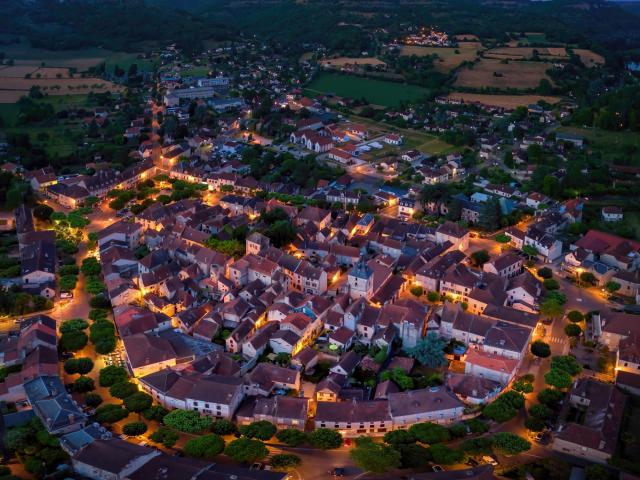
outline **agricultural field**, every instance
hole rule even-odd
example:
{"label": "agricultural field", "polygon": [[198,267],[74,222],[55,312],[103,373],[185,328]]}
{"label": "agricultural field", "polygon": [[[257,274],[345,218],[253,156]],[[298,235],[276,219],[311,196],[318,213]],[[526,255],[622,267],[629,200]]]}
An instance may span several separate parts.
{"label": "agricultural field", "polygon": [[605,61],[604,57],[590,50],[584,49],[574,49],[573,52],[579,56],[583,64],[587,67],[594,67],[604,65]]}
{"label": "agricultural field", "polygon": [[436,69],[444,73],[446,73],[456,68],[462,63],[466,61],[472,61],[476,59],[479,51],[483,48],[479,42],[460,42],[458,48],[448,47],[428,47],[408,45],[403,45],[401,50],[400,55],[405,56],[409,56],[413,55],[420,56],[437,55],[440,59],[434,62]]}
{"label": "agricultural field", "polygon": [[531,59],[534,55],[534,51],[538,52],[538,56],[543,59],[556,60],[554,59],[565,60],[569,58],[569,56],[565,48],[541,47],[537,48],[531,47],[499,47],[487,51],[483,54],[487,58],[503,59],[524,60]]}
{"label": "agricultural field", "polygon": [[502,63],[498,60],[492,59],[483,59],[478,63],[473,65],[473,68],[467,68],[460,71],[456,80],[453,86],[473,88],[524,89],[536,88],[539,84],[540,80],[545,79],[551,81],[545,71],[551,68],[550,64],[542,62],[518,62]]}
{"label": "agricultural field", "polygon": [[387,107],[397,106],[403,101],[415,101],[426,95],[427,90],[419,86],[402,84],[367,78],[358,77],[341,74],[323,72],[314,79],[306,88],[306,93],[312,96],[327,94],[351,98],[365,98],[372,104]]}
{"label": "agricultural field", "polygon": [[360,65],[383,66],[387,64],[380,59],[373,57],[339,57],[337,58],[332,58],[324,59],[320,62],[322,66],[327,67],[334,67],[338,68],[343,67],[347,65]]}
{"label": "agricultural field", "polygon": [[491,95],[485,94],[461,93],[450,93],[447,98],[461,100],[466,103],[479,103],[487,106],[491,106],[509,109],[514,109],[520,106],[526,106],[530,104],[534,104],[541,100],[553,105],[561,101],[560,97],[536,95]]}

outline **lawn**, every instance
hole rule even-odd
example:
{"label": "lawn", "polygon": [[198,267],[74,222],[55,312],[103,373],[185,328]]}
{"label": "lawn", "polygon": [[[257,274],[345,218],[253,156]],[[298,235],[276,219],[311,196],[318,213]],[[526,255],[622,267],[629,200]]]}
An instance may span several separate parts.
{"label": "lawn", "polygon": [[331,73],[321,73],[305,89],[308,94],[312,95],[331,94],[343,97],[354,98],[364,98],[372,104],[388,107],[394,107],[405,101],[409,102],[418,100],[425,96],[428,91],[422,87],[367,78]]}
{"label": "lawn", "polygon": [[183,77],[206,77],[212,68],[205,66],[193,66],[180,71],[180,75]]}
{"label": "lawn", "polygon": [[595,147],[602,148],[611,147],[618,148],[628,146],[640,147],[640,135],[630,132],[620,132],[603,130],[595,128],[585,128],[566,126],[562,126],[557,129],[558,132],[570,133],[583,136],[591,144]]}

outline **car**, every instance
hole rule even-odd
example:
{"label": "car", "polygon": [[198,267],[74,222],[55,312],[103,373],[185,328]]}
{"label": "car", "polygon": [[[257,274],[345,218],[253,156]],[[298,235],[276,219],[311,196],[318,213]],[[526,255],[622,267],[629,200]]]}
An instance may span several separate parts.
{"label": "car", "polygon": [[347,446],[348,447],[352,445],[352,440],[350,439],[345,439],[344,442],[344,446]]}
{"label": "car", "polygon": [[344,477],[346,472],[344,468],[340,467],[335,467],[328,473],[334,477]]}
{"label": "car", "polygon": [[250,468],[250,470],[262,470],[264,467],[264,465],[258,462],[255,463],[254,462]]}
{"label": "car", "polygon": [[479,464],[479,462],[473,458],[469,458],[469,459],[466,463],[466,465],[473,467],[478,466]]}
{"label": "car", "polygon": [[139,443],[140,446],[145,447],[149,444],[145,441],[143,441]]}
{"label": "car", "polygon": [[499,465],[498,461],[494,458],[490,456],[486,455],[482,457],[482,461],[493,466],[495,466]]}
{"label": "car", "polygon": [[123,440],[127,440],[129,437],[129,436],[125,434],[121,434],[120,436],[119,434],[119,438]]}
{"label": "car", "polygon": [[433,471],[436,472],[440,472],[444,470],[440,465],[433,465],[432,468]]}

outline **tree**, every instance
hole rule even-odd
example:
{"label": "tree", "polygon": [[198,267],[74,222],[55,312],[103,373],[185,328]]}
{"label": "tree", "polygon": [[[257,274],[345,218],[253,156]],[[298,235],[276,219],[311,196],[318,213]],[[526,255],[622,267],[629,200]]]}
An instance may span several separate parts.
{"label": "tree", "polygon": [[597,282],[597,280],[594,274],[590,272],[582,272],[580,275],[580,282],[589,286],[595,285]]}
{"label": "tree", "polygon": [[410,293],[416,297],[420,297],[423,295],[424,291],[423,287],[419,285],[415,285],[410,288]]}
{"label": "tree", "polygon": [[612,295],[613,294],[618,291],[621,287],[622,286],[618,283],[614,281],[610,281],[606,283],[604,287],[607,292]]}
{"label": "tree", "polygon": [[270,460],[271,466],[278,469],[287,469],[295,467],[300,465],[302,461],[297,455],[291,454],[284,454],[277,454],[272,456]]}
{"label": "tree", "polygon": [[522,248],[522,252],[530,259],[537,257],[539,253],[538,249],[534,246],[532,245],[524,245]]}
{"label": "tree", "polygon": [[434,462],[438,464],[445,465],[449,465],[461,462],[464,457],[464,455],[462,451],[455,449],[453,449],[443,444],[435,444],[430,447],[429,450]]}
{"label": "tree", "polygon": [[541,391],[537,394],[537,399],[540,403],[552,408],[556,406],[564,397],[564,392],[550,388],[546,388]]}
{"label": "tree", "polygon": [[277,432],[276,437],[279,441],[289,446],[295,447],[301,445],[307,441],[307,436],[305,432],[292,428],[290,429],[281,430]]}
{"label": "tree", "polygon": [[406,353],[413,358],[414,358],[423,365],[430,368],[436,368],[446,364],[446,360],[444,356],[444,349],[446,345],[445,340],[440,338],[435,332],[428,332],[426,336],[419,340],[414,347],[406,350]]}
{"label": "tree", "polygon": [[40,220],[45,221],[49,221],[54,211],[50,206],[43,204],[38,204],[32,209],[33,216]]}
{"label": "tree", "polygon": [[534,417],[528,417],[525,421],[525,427],[530,430],[535,432],[539,432],[544,430],[545,426],[546,426],[544,421],[538,418]]}
{"label": "tree", "polygon": [[336,431],[324,428],[319,428],[309,434],[309,441],[314,447],[326,450],[339,448],[342,444],[343,439],[341,434]]}
{"label": "tree", "polygon": [[582,372],[582,367],[575,357],[571,355],[566,355],[562,356],[556,356],[552,358],[551,363],[551,368],[563,370],[572,376],[577,375]]}
{"label": "tree", "polygon": [[450,432],[452,438],[460,438],[466,436],[468,431],[468,426],[463,423],[457,423],[448,428]]}
{"label": "tree", "polygon": [[95,385],[93,379],[89,377],[81,376],[74,381],[73,388],[74,392],[83,393],[89,392],[95,389]]}
{"label": "tree", "polygon": [[113,351],[116,345],[115,328],[114,324],[107,320],[95,320],[90,328],[90,338],[97,352],[103,354],[107,354]]}
{"label": "tree", "polygon": [[179,438],[179,434],[177,432],[170,428],[162,426],[148,437],[154,442],[163,444],[165,447],[169,448],[173,447]]}
{"label": "tree", "polygon": [[131,422],[123,425],[123,434],[131,436],[136,436],[144,434],[147,430],[147,425],[143,422]]}
{"label": "tree", "polygon": [[542,358],[548,358],[551,354],[551,350],[549,344],[546,343],[540,340],[537,340],[531,343],[531,353],[536,356]]}
{"label": "tree", "polygon": [[537,270],[537,275],[544,279],[551,279],[553,276],[553,271],[548,267],[542,267]]}
{"label": "tree", "polygon": [[566,371],[555,368],[553,368],[548,372],[546,373],[544,377],[547,384],[555,387],[561,389],[566,389],[570,387],[572,383],[572,377]]}
{"label": "tree", "polygon": [[96,407],[100,405],[103,401],[102,397],[99,394],[95,393],[87,393],[84,398],[85,404],[89,407]]}
{"label": "tree", "polygon": [[384,371],[381,375],[381,380],[392,380],[402,391],[412,389],[414,385],[413,379],[401,368],[397,367],[392,370],[388,370]]}
{"label": "tree", "polygon": [[480,437],[468,439],[464,440],[461,444],[460,447],[463,452],[474,455],[486,454],[491,452],[491,448],[492,444],[491,437]]}
{"label": "tree", "polygon": [[258,440],[246,438],[242,437],[229,443],[226,447],[224,451],[225,454],[237,462],[253,463],[266,457],[270,453],[264,444],[264,443]]}
{"label": "tree", "polygon": [[67,360],[64,365],[64,369],[66,373],[70,374],[79,374],[84,375],[88,373],[92,370],[94,365],[92,360],[89,358],[84,357],[80,358],[72,358]]}
{"label": "tree", "polygon": [[550,419],[553,415],[553,410],[547,406],[543,404],[534,404],[529,410],[529,414],[533,417],[543,420]]}
{"label": "tree", "polygon": [[489,424],[485,422],[478,418],[473,418],[465,422],[470,429],[472,433],[486,433],[489,429]]}
{"label": "tree", "polygon": [[384,437],[384,442],[390,445],[396,446],[402,444],[410,444],[416,442],[416,438],[413,433],[408,430],[395,430],[385,433]]}
{"label": "tree", "polygon": [[574,323],[578,323],[583,321],[584,319],[584,315],[580,312],[576,310],[571,310],[573,311],[568,312],[567,317],[570,322]]}
{"label": "tree", "polygon": [[112,396],[123,400],[137,392],[138,392],[138,386],[134,383],[127,381],[121,382],[115,384],[110,387],[109,391]]}
{"label": "tree", "polygon": [[511,242],[511,238],[512,237],[502,232],[495,235],[494,240],[498,243],[502,245],[503,245],[507,244]]}
{"label": "tree", "polygon": [[214,434],[210,434],[188,440],[184,448],[184,453],[190,457],[210,459],[223,452],[225,448],[225,441],[218,435]]}
{"label": "tree", "polygon": [[427,444],[441,443],[450,440],[450,432],[446,427],[430,422],[426,422],[424,423],[415,424],[410,427],[409,431],[419,442]]}
{"label": "tree", "polygon": [[168,413],[163,419],[163,423],[167,426],[186,433],[200,433],[210,428],[212,424],[212,421],[210,417],[202,416],[196,411],[181,410],[177,409]]}
{"label": "tree", "polygon": [[393,447],[400,452],[401,458],[401,468],[417,468],[422,466],[431,459],[431,455],[429,449],[423,446],[414,443],[410,444],[398,444]]}
{"label": "tree", "polygon": [[493,231],[500,227],[501,208],[498,199],[494,197],[490,197],[487,201],[482,204],[478,225],[485,231]]}
{"label": "tree", "polygon": [[263,421],[255,421],[248,425],[241,426],[239,430],[242,435],[248,438],[257,438],[261,440],[269,440],[275,435],[277,430],[276,426],[271,423],[267,421],[261,420]]}
{"label": "tree", "polygon": [[484,416],[499,423],[502,423],[507,421],[514,417],[517,413],[517,410],[510,406],[499,402],[497,400],[492,403],[484,407],[483,412]]}
{"label": "tree", "polygon": [[561,287],[558,281],[552,278],[551,278],[543,280],[543,284],[544,288],[549,291],[553,290],[557,290]]}
{"label": "tree", "polygon": [[427,294],[427,300],[430,302],[434,303],[440,300],[440,294],[437,292],[433,291],[429,291]]}
{"label": "tree", "polygon": [[167,409],[159,405],[154,405],[147,409],[142,412],[142,416],[146,419],[151,421],[152,420],[159,421],[157,422],[162,422],[164,418],[168,413]]}
{"label": "tree", "polygon": [[84,348],[88,341],[88,337],[84,332],[80,331],[70,331],[72,332],[63,333],[60,338],[59,342],[61,347],[63,351],[73,352],[78,351]]}
{"label": "tree", "polygon": [[120,405],[110,404],[106,404],[97,408],[95,415],[96,420],[100,423],[115,423],[125,418],[129,415],[129,412]]}
{"label": "tree", "polygon": [[525,394],[533,392],[533,386],[531,382],[529,382],[522,380],[518,380],[513,384],[512,388],[516,391]]}
{"label": "tree", "polygon": [[106,285],[98,280],[91,280],[86,283],[85,288],[85,289],[89,294],[96,295],[103,293],[106,289]]}
{"label": "tree", "polygon": [[549,318],[554,318],[558,317],[562,314],[563,310],[562,306],[556,299],[552,298],[547,298],[541,303],[540,308],[540,312],[544,315]]}
{"label": "tree", "polygon": [[99,375],[99,385],[103,387],[109,387],[117,383],[125,382],[129,377],[127,371],[122,367],[111,365],[100,370]]}
{"label": "tree", "polygon": [[361,441],[357,442],[357,446],[351,450],[350,455],[356,465],[366,471],[370,471],[374,473],[384,473],[392,469],[400,467],[401,461],[401,453],[387,445],[379,444],[367,439],[369,441]]}
{"label": "tree", "polygon": [[101,265],[95,257],[88,257],[83,259],[82,263],[81,268],[82,273],[87,276],[95,276],[100,275],[101,271]]}
{"label": "tree", "polygon": [[63,334],[75,331],[80,331],[85,330],[89,326],[88,322],[82,319],[74,319],[63,322],[60,326],[60,332]]}
{"label": "tree", "polygon": [[579,337],[582,332],[582,330],[579,325],[571,323],[567,325],[566,325],[564,329],[566,335],[570,337]]}
{"label": "tree", "polygon": [[612,480],[619,477],[617,474],[603,465],[596,464],[592,464],[585,467],[586,480]]}
{"label": "tree", "polygon": [[531,446],[530,442],[517,435],[510,432],[499,432],[492,435],[493,447],[505,454],[517,454],[529,450]]}
{"label": "tree", "polygon": [[490,256],[487,250],[479,250],[477,251],[476,251],[471,254],[471,258],[473,265],[477,267],[481,267],[484,264],[490,260]]}
{"label": "tree", "polygon": [[226,419],[220,419],[213,422],[212,429],[213,433],[220,435],[227,435],[235,433],[237,429],[236,425],[231,421]]}
{"label": "tree", "polygon": [[136,413],[140,413],[145,410],[151,407],[153,400],[151,396],[144,392],[139,391],[132,394],[124,399],[124,404],[128,411]]}

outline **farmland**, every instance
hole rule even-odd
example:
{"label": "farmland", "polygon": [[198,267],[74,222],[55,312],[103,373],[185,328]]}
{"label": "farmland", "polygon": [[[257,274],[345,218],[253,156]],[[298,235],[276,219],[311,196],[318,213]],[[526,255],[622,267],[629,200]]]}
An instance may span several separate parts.
{"label": "farmland", "polygon": [[373,57],[339,57],[337,58],[330,58],[324,59],[320,62],[323,66],[330,67],[342,67],[348,65],[363,65],[382,66],[387,65],[383,61]]}
{"label": "farmland", "polygon": [[532,47],[499,47],[486,51],[484,55],[487,58],[525,60],[533,58],[535,51],[540,58],[556,60],[554,59],[565,60],[569,58],[568,54],[565,48],[555,48],[551,47],[547,48],[543,47],[536,48]]}
{"label": "farmland", "polygon": [[450,93],[448,98],[464,101],[466,103],[478,103],[489,106],[493,106],[508,109],[514,109],[519,106],[526,106],[530,104],[534,104],[541,100],[550,104],[554,104],[560,101],[559,97],[536,95],[493,95],[469,93]]}
{"label": "farmland", "polygon": [[373,79],[352,76],[334,73],[321,73],[306,87],[306,93],[312,95],[331,94],[355,99],[364,98],[370,103],[387,107],[397,106],[404,101],[416,101],[427,94],[427,90],[419,86],[396,83]]}
{"label": "farmland", "polygon": [[434,64],[438,70],[445,73],[450,71],[457,67],[462,63],[466,61],[474,61],[477,57],[478,51],[482,48],[480,42],[460,42],[458,48],[448,47],[428,47],[408,45],[404,45],[401,50],[400,55],[405,56],[409,56],[413,55],[420,56],[436,55],[440,58]]}
{"label": "farmland", "polygon": [[522,61],[518,62],[502,63],[500,61],[492,59],[483,59],[478,63],[472,66],[474,68],[467,68],[460,71],[455,83],[456,87],[478,88],[515,89],[529,89],[536,88],[539,84],[540,80],[545,79],[550,80],[545,71],[552,67],[550,64],[541,62],[526,62]]}

